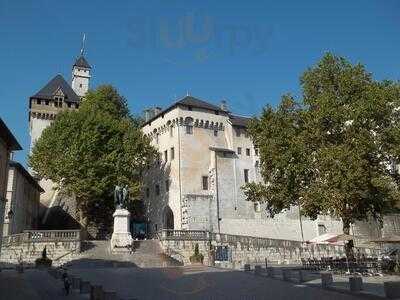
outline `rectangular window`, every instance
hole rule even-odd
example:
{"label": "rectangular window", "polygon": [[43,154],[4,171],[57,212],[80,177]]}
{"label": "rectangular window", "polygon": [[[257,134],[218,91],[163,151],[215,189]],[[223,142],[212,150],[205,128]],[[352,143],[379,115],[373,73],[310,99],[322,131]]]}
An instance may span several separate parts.
{"label": "rectangular window", "polygon": [[41,100],[39,99],[37,99],[37,104],[41,104]]}
{"label": "rectangular window", "polygon": [[173,126],[170,126],[169,130],[170,136],[171,137],[173,137]]}
{"label": "rectangular window", "polygon": [[258,148],[255,148],[254,151],[255,151],[255,155],[258,156],[259,155],[259,151]]}
{"label": "rectangular window", "polygon": [[149,198],[150,194],[150,189],[148,188],[146,188],[146,197]]}
{"label": "rectangular window", "polygon": [[237,154],[239,154],[240,155],[242,151],[242,149],[243,148],[239,147],[237,149]]}
{"label": "rectangular window", "polygon": [[174,160],[175,155],[174,151],[174,147],[171,147],[170,152],[170,159],[173,160]]}
{"label": "rectangular window", "polygon": [[218,136],[218,130],[214,130],[214,136]]}
{"label": "rectangular window", "polygon": [[208,176],[203,176],[202,179],[202,189],[204,190],[208,190]]}
{"label": "rectangular window", "polygon": [[169,180],[166,180],[165,183],[165,188],[168,193],[169,189],[170,184]]}
{"label": "rectangular window", "polygon": [[327,231],[327,229],[325,225],[323,224],[318,224],[318,235],[322,235],[326,233]]}
{"label": "rectangular window", "polygon": [[167,162],[168,160],[168,152],[166,149],[164,152],[164,161]]}
{"label": "rectangular window", "polygon": [[160,194],[160,186],[157,184],[155,187],[156,195],[159,196]]}
{"label": "rectangular window", "polygon": [[186,125],[186,133],[189,134],[193,134],[193,126],[191,125]]}
{"label": "rectangular window", "polygon": [[236,129],[236,136],[239,137],[240,137],[240,129]]}
{"label": "rectangular window", "polygon": [[248,131],[247,133],[247,129],[244,133],[245,133],[245,137],[248,138],[249,136]]}
{"label": "rectangular window", "polygon": [[249,181],[249,170],[248,169],[244,169],[244,179],[245,183],[248,183]]}
{"label": "rectangular window", "polygon": [[248,148],[246,148],[246,155],[249,156],[250,156],[250,149]]}

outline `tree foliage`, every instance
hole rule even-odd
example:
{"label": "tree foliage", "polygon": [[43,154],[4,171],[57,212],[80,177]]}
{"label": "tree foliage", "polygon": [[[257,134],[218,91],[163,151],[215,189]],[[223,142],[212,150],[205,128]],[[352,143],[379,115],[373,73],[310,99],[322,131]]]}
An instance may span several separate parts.
{"label": "tree foliage", "polygon": [[357,220],[365,220],[370,217],[379,218],[387,211],[393,209],[399,197],[399,182],[398,173],[392,171],[392,162],[400,162],[400,84],[390,81],[376,82],[361,64],[353,65],[342,58],[327,53],[317,65],[307,70],[301,77],[302,97],[297,101],[290,95],[284,95],[277,109],[267,106],[260,117],[253,120],[249,128],[249,133],[260,150],[261,174],[265,183],[254,183],[244,186],[244,191],[249,201],[266,201],[268,211],[273,215],[293,205],[300,205],[302,214],[314,219],[321,213],[342,219],[344,232],[348,234],[350,224]]}
{"label": "tree foliage", "polygon": [[[136,119],[130,116],[126,101],[113,87],[105,85],[88,92],[79,109],[74,111],[66,110],[58,114],[56,120],[45,130],[37,141],[29,158],[29,164],[39,177],[49,179],[61,185],[63,190],[75,194],[79,209],[86,215],[93,210],[94,206],[112,210],[112,192],[116,183],[129,186],[131,196],[135,197],[139,193],[141,181],[141,170],[154,159],[155,150],[150,146],[150,142],[142,133]],[[104,212],[112,215],[112,211]],[[108,204],[103,203],[108,200]]]}

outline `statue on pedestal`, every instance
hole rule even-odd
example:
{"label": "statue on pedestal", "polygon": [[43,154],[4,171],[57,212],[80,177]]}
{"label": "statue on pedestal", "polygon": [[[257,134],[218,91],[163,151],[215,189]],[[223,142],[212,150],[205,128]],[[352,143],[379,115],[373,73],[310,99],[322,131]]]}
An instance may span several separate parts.
{"label": "statue on pedestal", "polygon": [[114,201],[116,209],[113,215],[114,219],[114,225],[113,232],[111,240],[111,251],[127,251],[131,245],[133,240],[130,231],[130,213],[126,208],[126,204],[128,200],[129,196],[129,191],[128,186],[116,185],[114,191]]}
{"label": "statue on pedestal", "polygon": [[120,209],[125,208],[129,195],[128,185],[125,185],[125,187],[119,186],[121,185],[116,185],[114,191],[114,201],[116,208],[116,209]]}

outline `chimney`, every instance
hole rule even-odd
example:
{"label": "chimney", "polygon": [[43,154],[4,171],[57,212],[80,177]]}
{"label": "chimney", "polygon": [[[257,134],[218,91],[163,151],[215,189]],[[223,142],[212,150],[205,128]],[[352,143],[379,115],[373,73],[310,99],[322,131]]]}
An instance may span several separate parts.
{"label": "chimney", "polygon": [[161,107],[150,107],[152,108],[148,108],[143,111],[143,115],[145,120],[145,122],[147,122],[154,117],[161,113],[162,109]]}
{"label": "chimney", "polygon": [[154,116],[155,116],[161,113],[162,109],[161,107],[154,107],[153,110]]}
{"label": "chimney", "polygon": [[228,111],[228,107],[227,102],[226,100],[222,100],[220,104],[221,111],[222,110],[227,112]]}
{"label": "chimney", "polygon": [[143,111],[143,115],[146,123],[147,122],[152,118],[152,110],[150,109],[146,109]]}

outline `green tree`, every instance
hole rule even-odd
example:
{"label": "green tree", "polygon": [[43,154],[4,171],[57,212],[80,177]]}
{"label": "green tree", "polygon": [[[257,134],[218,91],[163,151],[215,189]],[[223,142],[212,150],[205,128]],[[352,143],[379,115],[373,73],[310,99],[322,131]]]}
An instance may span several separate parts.
{"label": "green tree", "polygon": [[[350,224],[357,220],[380,219],[383,213],[393,209],[399,196],[399,182],[398,173],[392,171],[391,166],[393,162],[398,162],[400,157],[400,85],[390,81],[376,82],[361,64],[353,65],[342,58],[327,53],[317,65],[307,70],[300,79],[303,92],[302,99],[296,102],[293,97],[286,95],[276,109],[266,106],[261,117],[254,119],[249,128],[249,133],[260,150],[261,173],[265,183],[245,185],[243,188],[248,200],[267,202],[267,208],[273,215],[294,205],[300,206],[302,214],[313,219],[319,214],[326,214],[342,220],[344,233],[349,234]],[[349,252],[353,243],[349,243],[347,249]]]}
{"label": "green tree", "polygon": [[[62,186],[63,192],[75,195],[80,215],[82,225],[86,226],[88,220],[100,220],[106,215],[111,216],[113,208],[113,189],[116,183],[129,186],[131,198],[135,198],[139,194],[141,183],[141,172],[154,158],[156,152],[148,140],[142,133],[136,119],[130,116],[126,101],[114,88],[108,85],[104,85],[88,92],[79,109],[74,111],[65,111],[57,115],[56,119],[49,127],[45,129],[36,143],[29,160],[29,164],[39,177],[49,179]],[[101,215],[95,215],[96,207],[101,208],[97,210]]]}

